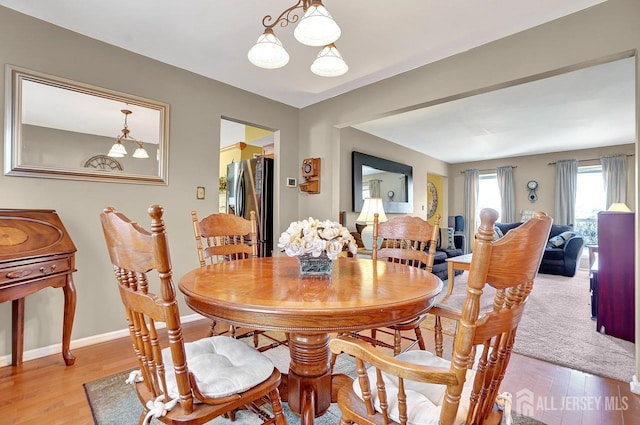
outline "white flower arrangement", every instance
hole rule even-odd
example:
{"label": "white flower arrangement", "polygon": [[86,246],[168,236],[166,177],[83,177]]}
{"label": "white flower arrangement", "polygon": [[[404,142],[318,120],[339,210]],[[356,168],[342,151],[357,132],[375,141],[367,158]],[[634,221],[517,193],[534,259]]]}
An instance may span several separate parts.
{"label": "white flower arrangement", "polygon": [[318,257],[325,253],[329,259],[336,260],[346,244],[350,252],[355,255],[357,252],[357,246],[355,240],[348,230],[348,229],[335,222],[328,220],[320,221],[311,217],[302,221],[292,222],[287,230],[282,233],[278,241],[278,247],[282,249],[289,257],[295,257],[309,254],[314,257]]}

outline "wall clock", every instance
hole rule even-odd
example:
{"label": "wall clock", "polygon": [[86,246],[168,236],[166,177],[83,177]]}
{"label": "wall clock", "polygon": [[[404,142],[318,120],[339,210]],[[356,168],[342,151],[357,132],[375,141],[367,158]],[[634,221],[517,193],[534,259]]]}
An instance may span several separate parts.
{"label": "wall clock", "polygon": [[527,183],[527,188],[529,191],[528,199],[529,197],[530,202],[534,202],[538,199],[537,194],[536,192],[538,188],[538,184],[536,180],[532,180]]}
{"label": "wall clock", "polygon": [[427,215],[427,219],[432,218],[435,213],[437,209],[438,203],[438,195],[437,190],[435,186],[432,182],[428,181],[427,184],[427,204],[428,208]]}
{"label": "wall clock", "polygon": [[117,170],[118,171],[122,171],[123,169],[122,165],[116,160],[106,155],[97,155],[90,158],[85,162],[84,167],[88,168],[92,168],[109,171]]}

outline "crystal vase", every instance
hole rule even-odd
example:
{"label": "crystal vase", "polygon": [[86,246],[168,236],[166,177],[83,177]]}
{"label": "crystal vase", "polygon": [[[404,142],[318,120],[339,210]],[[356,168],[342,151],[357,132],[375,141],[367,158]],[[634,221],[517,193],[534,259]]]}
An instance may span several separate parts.
{"label": "crystal vase", "polygon": [[318,257],[314,257],[310,254],[299,256],[296,257],[299,263],[300,275],[305,276],[330,276],[333,269],[333,260],[329,259],[324,253]]}

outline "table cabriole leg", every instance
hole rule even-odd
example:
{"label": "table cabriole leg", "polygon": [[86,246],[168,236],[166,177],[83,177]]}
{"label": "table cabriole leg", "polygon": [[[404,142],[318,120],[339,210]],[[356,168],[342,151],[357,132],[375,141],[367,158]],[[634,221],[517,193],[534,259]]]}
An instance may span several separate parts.
{"label": "table cabriole leg", "polygon": [[66,283],[63,287],[64,297],[64,315],[63,324],[62,347],[62,354],[66,365],[69,366],[75,363],[75,357],[70,350],[70,345],[73,322],[76,305],[76,290],[70,273],[67,277]]}

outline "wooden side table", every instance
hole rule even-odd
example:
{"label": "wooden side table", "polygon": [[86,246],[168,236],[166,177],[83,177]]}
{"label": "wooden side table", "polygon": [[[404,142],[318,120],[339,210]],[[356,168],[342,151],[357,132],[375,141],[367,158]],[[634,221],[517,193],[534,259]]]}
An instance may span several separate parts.
{"label": "wooden side table", "polygon": [[0,210],[0,302],[12,301],[12,365],[16,366],[21,364],[23,359],[23,344],[25,297],[47,287],[58,287],[64,290],[64,318],[62,342],[62,354],[66,365],[74,365],[75,359],[69,349],[76,302],[76,293],[71,274],[75,271],[75,256],[76,248],[59,218],[54,210]]}
{"label": "wooden side table", "polygon": [[459,256],[450,257],[445,260],[448,264],[448,273],[447,296],[451,295],[453,288],[455,275],[454,271],[455,269],[468,271],[470,269],[470,265],[472,257],[472,254],[467,254]]}

